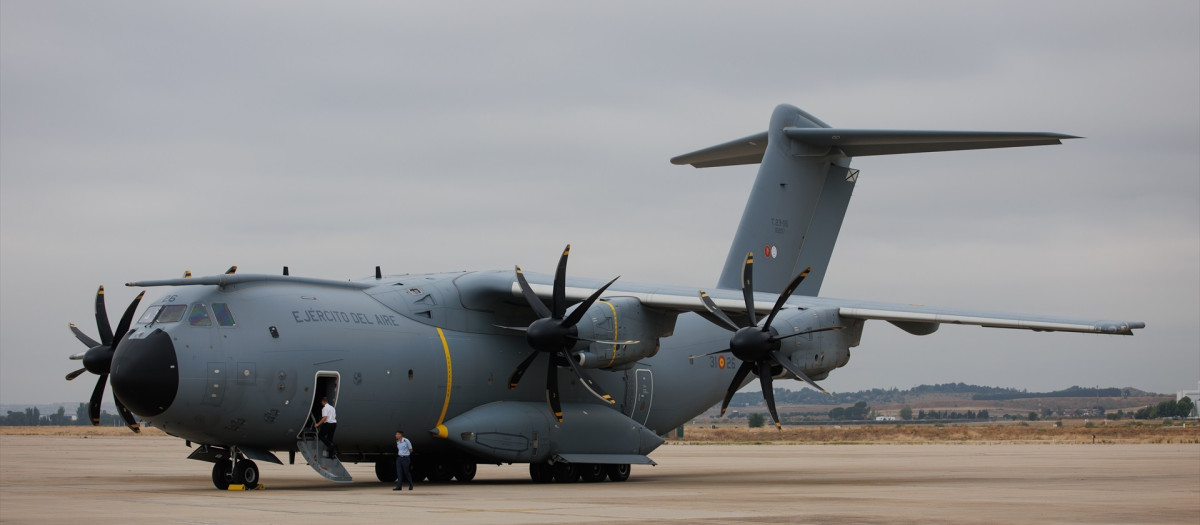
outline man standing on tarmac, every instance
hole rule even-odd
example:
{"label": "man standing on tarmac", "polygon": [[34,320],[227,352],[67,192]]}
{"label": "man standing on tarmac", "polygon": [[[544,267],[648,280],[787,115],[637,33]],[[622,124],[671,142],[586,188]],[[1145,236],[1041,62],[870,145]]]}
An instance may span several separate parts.
{"label": "man standing on tarmac", "polygon": [[404,436],[403,431],[397,430],[395,434],[397,450],[396,468],[397,476],[397,484],[393,490],[402,490],[404,482],[407,479],[409,490],[413,490],[413,478],[410,472],[410,468],[411,456],[413,449],[411,442]]}
{"label": "man standing on tarmac", "polygon": [[336,457],[337,452],[333,440],[337,425],[336,409],[328,403],[328,397],[322,397],[320,401],[323,406],[321,413],[322,415],[321,419],[313,425],[317,428],[319,439],[326,447],[322,454],[326,457]]}

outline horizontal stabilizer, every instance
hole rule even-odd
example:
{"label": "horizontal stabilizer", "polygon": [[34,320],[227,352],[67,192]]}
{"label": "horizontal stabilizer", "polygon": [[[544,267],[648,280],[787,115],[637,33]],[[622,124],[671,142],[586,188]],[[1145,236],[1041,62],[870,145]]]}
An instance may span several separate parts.
{"label": "horizontal stabilizer", "polygon": [[[1061,144],[1061,140],[1080,137],[1056,133],[1034,132],[925,131],[905,130],[879,130],[787,127],[782,133],[793,142],[801,146],[790,152],[794,155],[815,156],[837,154],[852,157],[945,151],[1017,147]],[[698,168],[760,163],[767,146],[767,131],[672,158],[671,163],[678,165],[691,165]]]}
{"label": "horizontal stabilizer", "polygon": [[928,152],[1017,147],[1061,144],[1061,140],[1079,137],[1055,133],[1027,132],[922,131],[906,131],[806,128],[786,128],[783,133],[790,139],[809,145],[837,148],[850,157]]}
{"label": "horizontal stabilizer", "polygon": [[679,165],[692,165],[697,168],[726,166],[748,164],[757,164],[761,162],[768,140],[768,132],[764,132],[746,137],[675,157],[671,159],[672,164]]}

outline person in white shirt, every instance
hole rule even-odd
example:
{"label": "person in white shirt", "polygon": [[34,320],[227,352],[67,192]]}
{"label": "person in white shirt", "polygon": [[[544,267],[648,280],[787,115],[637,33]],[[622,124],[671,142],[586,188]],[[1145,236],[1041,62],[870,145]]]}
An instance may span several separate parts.
{"label": "person in white shirt", "polygon": [[326,448],[323,452],[323,456],[328,457],[335,457],[337,453],[336,447],[333,442],[334,433],[336,432],[337,424],[336,409],[328,403],[328,397],[322,397],[320,401],[323,406],[321,413],[322,415],[321,419],[314,424],[318,431],[318,438],[324,443]]}
{"label": "person in white shirt", "polygon": [[407,479],[409,490],[413,490],[413,478],[410,472],[411,456],[413,449],[411,442],[404,436],[403,431],[397,430],[395,434],[397,450],[396,468],[397,476],[397,484],[393,490],[402,490],[403,484]]}

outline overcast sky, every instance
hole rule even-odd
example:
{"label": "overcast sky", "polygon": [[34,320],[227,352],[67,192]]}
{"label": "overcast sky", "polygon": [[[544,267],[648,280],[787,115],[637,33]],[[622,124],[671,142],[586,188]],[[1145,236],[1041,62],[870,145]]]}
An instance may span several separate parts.
{"label": "overcast sky", "polygon": [[3,0],[0,14],[0,403],[86,401],[95,376],[66,383],[62,376],[79,366],[66,357],[84,349],[66,329],[71,321],[96,337],[92,308],[96,285],[105,284],[112,323],[138,291],[122,285],[129,281],[238,270],[344,279],[368,276],[378,264],[388,273],[522,268],[549,274],[563,245],[572,242],[571,275],[703,287],[715,284],[757,167],[697,169],[669,165],[669,157],[764,130],[775,104],[793,103],[836,127],[1060,132],[1087,137],[1061,146],[862,158],[852,164],[862,171],[821,295],[836,297],[1147,322],[1134,338],[947,326],[931,336],[914,337],[884,322],[870,322],[849,364],[823,383],[832,391],[956,382],[1050,391],[1072,386],[1131,386],[1163,393],[1196,387],[1200,374],[1200,5],[1195,0],[1123,2],[478,2],[66,2]]}

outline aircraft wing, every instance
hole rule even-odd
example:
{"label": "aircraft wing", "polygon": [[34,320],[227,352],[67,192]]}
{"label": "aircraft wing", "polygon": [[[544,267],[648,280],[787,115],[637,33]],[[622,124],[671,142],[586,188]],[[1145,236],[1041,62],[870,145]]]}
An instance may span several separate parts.
{"label": "aircraft wing", "polygon": [[860,306],[849,305],[838,307],[840,317],[867,320],[884,320],[898,324],[913,323],[924,325],[947,324],[970,325],[995,328],[1025,329],[1036,331],[1054,331],[1127,335],[1133,335],[1133,330],[1145,328],[1144,322],[1059,317],[1013,313],[1000,313],[908,305],[874,305],[864,304]]}
{"label": "aircraft wing", "polygon": [[[977,310],[800,296],[794,296],[787,303],[788,308],[834,308],[842,318],[888,321],[912,333],[930,333],[939,324],[973,325],[982,327],[1124,335],[1133,335],[1133,330],[1145,328],[1144,322],[1050,316],[1033,314],[992,312]],[[698,294],[698,290],[690,293],[686,288],[640,286],[633,284],[618,290],[610,289],[603,297],[635,297],[645,305],[670,310],[708,313]],[[740,291],[722,290],[708,290],[708,294],[720,309],[729,313],[745,313],[746,307]],[[754,310],[761,315],[769,313],[774,305],[776,297],[763,293],[755,293]],[[594,289],[567,286],[566,297],[574,301],[580,301],[587,297]],[[550,285],[532,284],[535,294],[548,299],[552,292]],[[514,296],[520,297],[520,289],[514,281],[512,288]]]}

